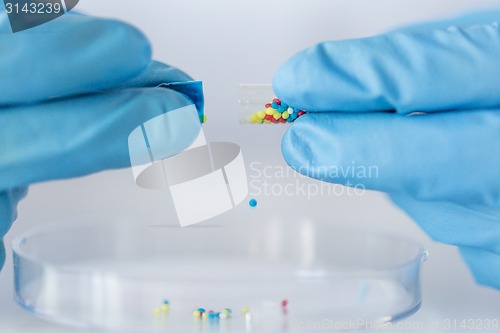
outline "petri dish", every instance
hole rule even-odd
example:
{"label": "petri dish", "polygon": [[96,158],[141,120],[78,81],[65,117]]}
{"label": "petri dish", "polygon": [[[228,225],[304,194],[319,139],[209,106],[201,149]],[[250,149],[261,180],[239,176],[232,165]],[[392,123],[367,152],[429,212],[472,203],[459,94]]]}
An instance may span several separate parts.
{"label": "petri dish", "polygon": [[[397,237],[336,230],[333,226],[313,223],[261,224],[262,228],[249,225],[198,226],[185,228],[161,225],[142,225],[135,223],[94,221],[95,223],[55,225],[36,229],[17,237],[13,242],[16,301],[26,310],[49,321],[94,329],[125,332],[286,332],[347,331],[375,329],[413,314],[421,306],[420,273],[421,263],[427,259],[427,252],[414,242]],[[229,307],[232,311],[231,317],[206,319],[193,316],[193,311],[200,307],[217,312]],[[159,310],[165,299],[169,304],[169,311]]]}

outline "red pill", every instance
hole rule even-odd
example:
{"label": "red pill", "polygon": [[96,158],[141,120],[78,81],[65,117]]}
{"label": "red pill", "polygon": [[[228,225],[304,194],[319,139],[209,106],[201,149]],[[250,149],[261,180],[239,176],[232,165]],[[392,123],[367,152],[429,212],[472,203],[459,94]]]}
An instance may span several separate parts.
{"label": "red pill", "polygon": [[301,110],[302,111],[299,111],[297,115],[299,116],[297,117],[299,117],[305,114],[305,112]]}
{"label": "red pill", "polygon": [[269,103],[265,105],[266,110],[267,108],[271,108],[273,106],[271,105],[273,104]]}
{"label": "red pill", "polygon": [[277,98],[273,99],[273,102],[275,102],[279,105],[281,105],[281,101]]}
{"label": "red pill", "polygon": [[286,307],[288,305],[288,301],[286,299],[281,302],[282,307]]}
{"label": "red pill", "polygon": [[286,123],[286,120],[282,118],[279,118],[278,121],[280,123]]}

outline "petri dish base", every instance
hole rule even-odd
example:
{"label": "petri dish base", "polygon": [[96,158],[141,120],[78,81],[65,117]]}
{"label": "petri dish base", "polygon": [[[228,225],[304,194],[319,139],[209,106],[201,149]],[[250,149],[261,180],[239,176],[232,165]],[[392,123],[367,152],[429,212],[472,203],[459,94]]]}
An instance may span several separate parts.
{"label": "petri dish base", "polygon": [[[55,226],[34,230],[18,237],[13,241],[16,300],[25,309],[47,320],[71,325],[125,332],[282,332],[349,331],[374,328],[405,317],[417,311],[421,303],[419,276],[421,262],[428,256],[419,245],[396,237],[360,234],[355,232],[337,231],[334,227],[315,224],[290,224],[284,227],[270,225],[268,230],[238,226],[180,228],[119,223],[100,223],[95,225]],[[231,318],[205,319],[193,316],[193,311],[200,307],[217,312],[229,307],[232,311]],[[169,311],[157,310],[168,299]]]}

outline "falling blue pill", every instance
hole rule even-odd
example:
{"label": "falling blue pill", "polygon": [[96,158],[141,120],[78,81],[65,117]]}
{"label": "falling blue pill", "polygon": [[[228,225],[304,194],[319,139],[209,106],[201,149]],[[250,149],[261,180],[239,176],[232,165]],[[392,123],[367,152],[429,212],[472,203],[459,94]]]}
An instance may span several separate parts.
{"label": "falling blue pill", "polygon": [[249,202],[249,205],[252,207],[256,207],[257,205],[257,200],[253,199],[252,198]]}

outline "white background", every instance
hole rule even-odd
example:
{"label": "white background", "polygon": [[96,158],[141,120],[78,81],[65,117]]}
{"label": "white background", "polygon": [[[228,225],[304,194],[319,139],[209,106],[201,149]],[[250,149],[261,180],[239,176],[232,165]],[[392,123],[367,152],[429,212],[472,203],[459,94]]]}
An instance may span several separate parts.
{"label": "white background", "polygon": [[[498,1],[462,0],[425,0],[413,1],[391,0],[328,1],[256,0],[187,0],[177,1],[145,0],[138,1],[108,0],[82,0],[78,8],[94,15],[118,18],[135,24],[148,35],[154,47],[155,58],[180,67],[196,78],[204,81],[206,94],[206,109],[209,119],[205,132],[210,141],[228,140],[241,145],[248,164],[257,160],[265,165],[284,165],[279,150],[281,136],[285,130],[284,126],[243,126],[238,124],[237,105],[237,83],[270,83],[274,72],[283,61],[296,52],[319,41],[352,38],[372,35],[394,27],[418,21],[451,16],[475,9],[492,8]],[[500,292],[476,286],[455,248],[434,243],[411,221],[379,193],[368,193],[361,197],[339,196],[305,198],[296,196],[287,198],[259,197],[259,207],[250,214],[247,206],[243,206],[219,218],[236,220],[240,223],[251,223],[252,219],[273,216],[286,219],[287,224],[306,219],[358,229],[388,231],[418,239],[431,253],[430,261],[425,264],[422,277],[424,298],[423,307],[419,313],[404,322],[410,324],[421,321],[427,324],[434,320],[500,318]],[[153,221],[170,220],[173,213],[171,204],[155,194],[139,189],[134,185],[130,169],[106,172],[84,178],[32,186],[29,197],[20,204],[20,216],[6,239],[6,245],[16,235],[31,227],[55,220],[62,220],[85,214],[132,216]],[[43,322],[22,311],[14,303],[12,295],[12,262],[8,251],[8,259],[0,277],[0,333],[45,332],[54,333],[80,331]]]}

